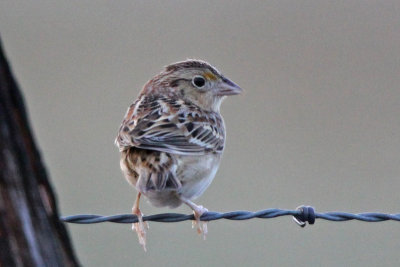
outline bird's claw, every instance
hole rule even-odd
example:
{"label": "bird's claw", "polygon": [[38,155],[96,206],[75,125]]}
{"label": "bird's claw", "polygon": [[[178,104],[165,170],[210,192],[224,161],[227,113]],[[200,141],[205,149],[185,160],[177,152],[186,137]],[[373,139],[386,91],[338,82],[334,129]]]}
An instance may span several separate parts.
{"label": "bird's claw", "polygon": [[132,224],[132,230],[136,232],[138,237],[139,243],[143,248],[145,252],[146,250],[147,252],[146,245],[146,230],[150,229],[149,228],[149,224],[148,223],[143,221],[143,215],[138,208],[137,210],[133,212],[137,217],[138,218],[138,222]]}
{"label": "bird's claw", "polygon": [[197,232],[202,235],[204,240],[206,239],[206,236],[208,232],[207,224],[208,223],[204,221],[200,221],[200,217],[206,212],[208,212],[208,209],[204,208],[203,206],[199,205],[193,211],[195,219],[195,220],[192,221],[192,228],[197,227]]}

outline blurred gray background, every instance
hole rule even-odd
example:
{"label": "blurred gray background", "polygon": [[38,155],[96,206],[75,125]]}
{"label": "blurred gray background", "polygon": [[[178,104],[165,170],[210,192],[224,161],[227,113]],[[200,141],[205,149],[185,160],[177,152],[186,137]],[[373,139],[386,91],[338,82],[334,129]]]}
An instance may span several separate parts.
{"label": "blurred gray background", "polygon": [[[119,153],[113,142],[123,115],[145,82],[160,71],[164,65],[188,58],[199,58],[209,61],[246,91],[242,96],[227,98],[222,107],[228,134],[224,158],[213,184],[197,202],[213,211],[256,210],[271,208],[293,209],[302,204],[313,205],[318,211],[379,212],[400,213],[400,1],[159,1],[0,1],[0,32],[8,57],[25,96],[36,137],[49,171],[63,215],[90,213],[109,215],[130,212],[135,192],[124,179],[119,169]],[[85,266],[148,266],[161,265],[220,266],[224,265],[273,266],[394,266],[400,263],[400,224],[395,222],[368,223],[354,222],[336,223],[318,220],[315,225],[301,229],[288,216],[275,219],[234,222],[221,220],[209,223],[209,234],[205,242],[192,228],[190,222],[169,224],[151,223],[148,235],[148,252],[144,253],[129,225],[107,224],[85,225],[68,225],[79,260]],[[174,210],[154,208],[143,201],[142,209],[146,215],[168,212],[191,212],[186,206]]]}

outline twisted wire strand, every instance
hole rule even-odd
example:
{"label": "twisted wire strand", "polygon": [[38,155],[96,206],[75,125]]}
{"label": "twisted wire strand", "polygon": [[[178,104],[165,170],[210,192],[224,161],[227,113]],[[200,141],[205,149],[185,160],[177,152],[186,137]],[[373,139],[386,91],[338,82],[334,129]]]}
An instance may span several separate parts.
{"label": "twisted wire strand", "polygon": [[[224,213],[214,212],[205,212],[200,218],[201,221],[210,221],[222,219],[235,220],[246,220],[255,218],[268,219],[284,216],[292,216],[295,222],[302,227],[306,226],[306,222],[313,225],[316,219],[320,219],[337,222],[342,221],[357,220],[367,222],[378,222],[390,220],[396,221],[400,221],[400,214],[389,214],[374,212],[363,213],[355,214],[343,212],[333,212],[319,213],[315,212],[314,208],[309,206],[299,206],[296,210],[270,209],[261,210],[256,212],[244,211],[233,211]],[[106,222],[121,223],[134,223],[138,222],[137,216],[132,214],[122,214],[109,216],[82,214],[80,215],[76,215],[61,217],[61,220],[65,222],[79,224],[89,224]],[[163,213],[147,216],[143,216],[143,221],[150,221],[170,223],[175,222],[179,222],[189,220],[194,220],[194,214],[189,215],[176,213]]]}

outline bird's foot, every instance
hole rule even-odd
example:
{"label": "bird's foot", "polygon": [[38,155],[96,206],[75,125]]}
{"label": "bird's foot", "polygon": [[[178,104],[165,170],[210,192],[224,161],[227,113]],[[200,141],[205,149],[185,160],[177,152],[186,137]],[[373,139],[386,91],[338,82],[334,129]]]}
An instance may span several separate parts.
{"label": "bird's foot", "polygon": [[197,227],[197,232],[202,235],[204,240],[206,239],[206,236],[208,232],[207,226],[207,222],[205,221],[200,221],[200,217],[206,212],[209,210],[200,205],[198,206],[196,205],[193,209],[193,211],[195,219],[196,220],[192,221],[192,228]]}
{"label": "bird's foot", "polygon": [[132,211],[132,213],[138,217],[138,222],[132,224],[132,230],[136,232],[138,237],[139,243],[143,248],[145,252],[146,250],[146,230],[150,228],[149,227],[148,223],[143,221],[143,215],[140,210],[139,208],[134,208]]}
{"label": "bird's foot", "polygon": [[200,221],[200,217],[206,212],[209,210],[200,205],[197,205],[190,200],[180,196],[181,201],[183,202],[190,207],[193,211],[195,220],[193,221],[192,222],[192,228],[196,227],[197,229],[198,234],[202,234],[204,240],[205,239],[208,231],[207,226],[207,222],[203,221]]}

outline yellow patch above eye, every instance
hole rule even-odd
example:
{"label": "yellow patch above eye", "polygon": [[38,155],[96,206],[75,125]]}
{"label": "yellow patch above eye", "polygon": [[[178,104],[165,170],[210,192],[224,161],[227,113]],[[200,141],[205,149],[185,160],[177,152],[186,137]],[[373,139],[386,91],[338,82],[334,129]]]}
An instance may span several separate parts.
{"label": "yellow patch above eye", "polygon": [[216,80],[217,78],[214,74],[210,72],[206,72],[204,75],[204,77],[208,80]]}

